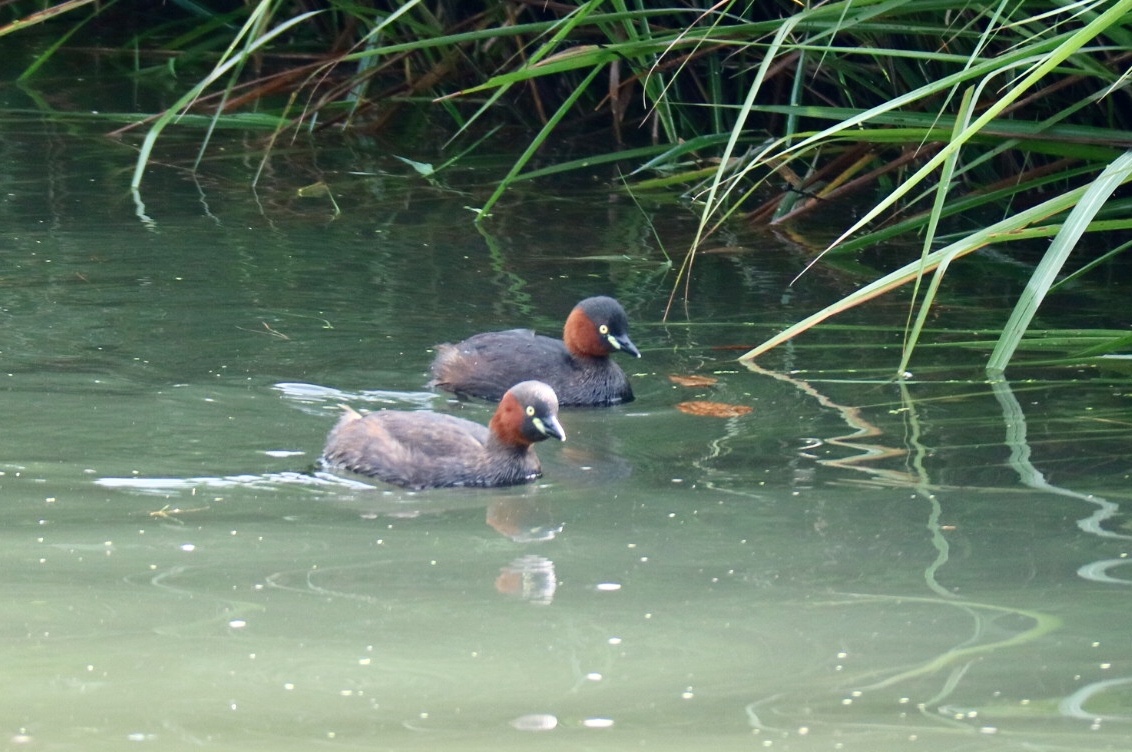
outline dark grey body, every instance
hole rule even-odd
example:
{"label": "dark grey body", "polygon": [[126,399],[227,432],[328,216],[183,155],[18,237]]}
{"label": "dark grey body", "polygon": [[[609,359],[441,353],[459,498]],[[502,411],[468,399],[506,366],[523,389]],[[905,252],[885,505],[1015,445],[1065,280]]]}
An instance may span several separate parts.
{"label": "dark grey body", "polygon": [[561,406],[603,406],[631,402],[634,397],[628,378],[622,369],[608,357],[585,357],[571,354],[561,340],[539,335],[528,329],[515,329],[474,335],[461,343],[439,345],[437,356],[432,367],[434,378],[431,385],[462,395],[472,396],[494,401],[499,400],[510,386],[521,381],[535,379],[545,382],[553,388]]}

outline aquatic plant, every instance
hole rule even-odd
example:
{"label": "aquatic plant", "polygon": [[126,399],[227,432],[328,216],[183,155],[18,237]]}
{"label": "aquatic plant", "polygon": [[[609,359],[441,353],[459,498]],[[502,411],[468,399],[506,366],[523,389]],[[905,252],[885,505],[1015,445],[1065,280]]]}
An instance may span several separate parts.
{"label": "aquatic plant", "polygon": [[[446,116],[457,157],[503,130],[511,138],[521,128],[527,145],[476,212],[483,222],[516,183],[611,162],[623,166],[626,190],[675,194],[700,216],[699,228],[677,271],[669,306],[686,290],[698,250],[725,222],[784,226],[851,200],[868,208],[811,261],[903,239],[917,239],[920,255],[744,355],[746,361],[828,317],[907,282],[916,285],[899,372],[905,371],[950,262],[990,244],[1054,238],[987,365],[1000,373],[1026,333],[1035,308],[1071,267],[1080,275],[1127,249],[1124,241],[1099,258],[1069,261],[1083,234],[1132,230],[1124,186],[1132,174],[1129,64],[1132,60],[1132,0],[973,2],[957,0],[780,0],[763,3],[674,1],[665,5],[625,0],[490,0],[476,5],[445,0],[361,4],[348,0],[235,2],[175,0],[160,6],[69,0],[55,3],[9,2],[0,36],[38,26],[50,29],[50,41],[22,74],[30,80],[65,46],[89,45],[129,63],[135,76],[176,75],[176,100],[131,118],[116,134],[145,131],[131,185],[139,189],[161,133],[171,126],[202,128],[201,155],[216,128],[263,129],[263,157],[296,134],[341,129],[372,132],[394,127],[399,112],[422,105]],[[1117,335],[1074,357],[1094,357],[1127,345],[1126,338]],[[560,146],[586,142],[583,155]]]}

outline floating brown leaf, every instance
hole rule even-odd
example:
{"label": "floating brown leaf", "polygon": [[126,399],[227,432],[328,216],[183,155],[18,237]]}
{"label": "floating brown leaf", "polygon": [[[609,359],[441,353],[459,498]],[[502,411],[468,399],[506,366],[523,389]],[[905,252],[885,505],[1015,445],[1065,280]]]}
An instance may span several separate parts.
{"label": "floating brown leaf", "polygon": [[725,418],[737,417],[751,413],[754,409],[748,406],[708,401],[689,401],[676,404],[677,409],[687,414]]}
{"label": "floating brown leaf", "polygon": [[714,385],[718,382],[718,378],[699,375],[682,375],[672,374],[668,376],[672,382],[685,387],[701,387]]}

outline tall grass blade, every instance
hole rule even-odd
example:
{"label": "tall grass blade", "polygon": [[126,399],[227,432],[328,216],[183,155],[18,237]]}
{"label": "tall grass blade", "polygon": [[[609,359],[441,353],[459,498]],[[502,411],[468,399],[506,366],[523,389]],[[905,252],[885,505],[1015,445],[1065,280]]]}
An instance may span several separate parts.
{"label": "tall grass blade", "polygon": [[1081,236],[1087,231],[1092,220],[1117,188],[1132,177],[1132,152],[1127,152],[1109,165],[1087,189],[1071,212],[1032,275],[1005,327],[987,365],[987,373],[993,377],[1001,376],[1032,320],[1034,315]]}
{"label": "tall grass blade", "polygon": [[[1132,0],[1119,0],[1083,27],[1059,41],[1051,51],[1029,58],[1024,58],[1015,62],[1014,67],[1030,66],[1031,70],[1015,85],[994,101],[982,114],[913,175],[842,234],[828,247],[827,251],[873,221],[937,169],[953,152],[958,150],[1038,82],[1108,28],[1124,20],[1128,13],[1132,12]],[[1000,75],[1006,71],[1000,66],[991,69],[993,75]],[[990,83],[988,76],[979,83],[980,88]]]}
{"label": "tall grass blade", "polygon": [[[919,312],[914,323],[906,334],[900,363],[898,369],[899,374],[905,372],[916,344],[922,331],[950,261],[950,257],[940,262],[936,269],[929,287],[919,305]],[[948,190],[951,184],[959,157],[959,152],[954,152],[944,163],[932,208],[929,215],[924,240],[921,261],[926,260],[934,243],[939,223],[946,206]],[[967,88],[961,101],[959,115],[956,119],[953,134],[957,135],[966,127],[972,114],[973,98],[973,91]],[[920,278],[918,274],[912,298],[914,302],[917,298]]]}
{"label": "tall grass blade", "polygon": [[696,250],[706,236],[710,219],[718,210],[720,205],[717,201],[717,195],[725,177],[729,172],[729,165],[738,143],[745,130],[746,123],[767,72],[779,49],[797,24],[799,16],[789,18],[780,26],[763,57],[753,81],[749,87],[745,99],[739,108],[735,121],[720,161],[720,167],[716,170],[704,201],[704,205],[693,241],[678,270],[664,314],[666,320],[681,282],[688,284]]}
{"label": "tall grass blade", "polygon": [[500,182],[495,190],[482,207],[476,210],[476,223],[480,222],[489,214],[491,209],[507,190],[511,183],[519,174],[534,155],[543,145],[550,134],[572,108],[574,104],[598,74],[603,70],[604,66],[596,66],[590,72],[561,105],[531,142],[512,166],[508,173]]}
{"label": "tall grass blade", "polygon": [[247,44],[240,52],[235,52],[239,41],[250,34],[273,3],[269,0],[262,0],[257,6],[229,47],[224,59],[203,79],[196,84],[155,120],[143,141],[130,185],[131,190],[137,191],[140,187],[144,172],[157,139],[166,126],[175,120],[211,85],[236,67],[242,64],[256,51],[265,47],[275,38],[304,21],[323,12],[319,10],[306,12],[284,22]]}
{"label": "tall grass blade", "polygon": [[740,357],[740,362],[749,363],[761,355],[831,317],[910,282],[922,274],[995,242],[1006,242],[1031,236],[1024,231],[1038,221],[1071,209],[1086,191],[1084,186],[1057,196],[969,235],[949,245],[901,267],[784,330]]}
{"label": "tall grass blade", "polygon": [[[592,47],[579,54],[577,50],[571,50],[561,54],[554,54],[561,44],[577,26],[600,4],[600,0],[589,0],[584,5],[572,11],[554,27],[551,38],[532,53],[524,67],[518,73],[506,74],[494,77],[481,85],[461,91],[457,95],[464,95],[486,90],[494,90],[488,98],[468,120],[463,123],[449,141],[458,137],[491,108],[514,84],[527,79],[537,67],[548,65],[548,61],[561,61],[570,66],[587,64],[584,58],[592,54],[598,54],[604,57],[610,53]],[[551,72],[551,68],[547,67],[534,75],[545,75]],[[575,101],[582,92],[575,90]]]}

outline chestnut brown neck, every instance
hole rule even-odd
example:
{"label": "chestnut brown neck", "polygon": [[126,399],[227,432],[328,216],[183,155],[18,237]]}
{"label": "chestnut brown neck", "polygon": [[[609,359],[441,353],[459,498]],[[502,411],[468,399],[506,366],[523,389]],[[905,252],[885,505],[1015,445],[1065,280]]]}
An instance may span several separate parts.
{"label": "chestnut brown neck", "polygon": [[575,308],[568,317],[565,324],[563,334],[563,341],[568,351],[574,355],[595,358],[607,357],[610,350],[607,343],[603,341],[597,330],[597,326],[581,308]]}
{"label": "chestnut brown neck", "polygon": [[517,447],[525,447],[530,446],[532,442],[523,435],[522,428],[525,418],[524,408],[511,392],[507,392],[500,401],[499,405],[488,426],[490,431],[499,441],[505,445]]}

